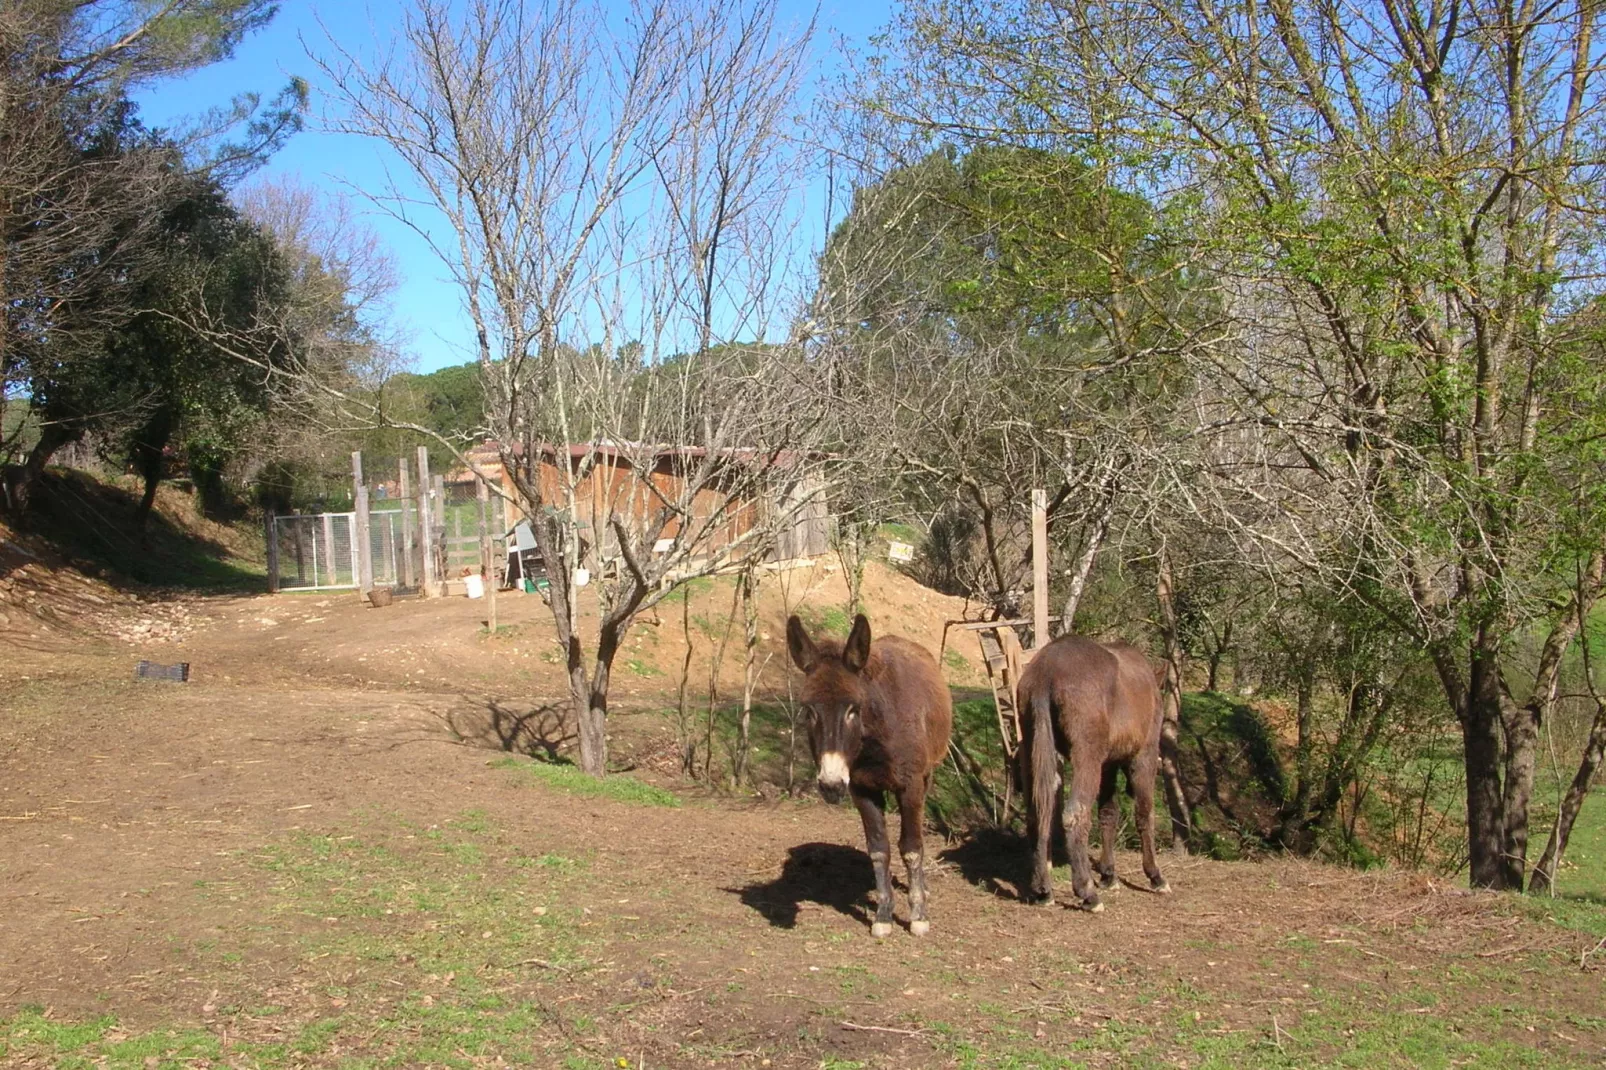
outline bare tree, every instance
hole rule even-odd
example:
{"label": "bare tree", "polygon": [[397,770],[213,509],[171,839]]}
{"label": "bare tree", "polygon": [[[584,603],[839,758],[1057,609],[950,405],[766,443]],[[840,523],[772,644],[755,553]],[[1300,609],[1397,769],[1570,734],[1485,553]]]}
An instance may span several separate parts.
{"label": "bare tree", "polygon": [[[583,768],[597,776],[606,772],[605,724],[612,662],[632,621],[679,582],[759,551],[765,526],[753,517],[806,475],[816,426],[795,380],[811,373],[795,348],[762,342],[790,309],[779,275],[791,242],[784,201],[796,178],[786,129],[808,35],[782,33],[773,2],[639,0],[612,17],[598,5],[479,0],[462,5],[423,0],[408,14],[395,50],[373,63],[339,50],[324,65],[341,111],[335,127],[381,140],[402,162],[407,177],[375,200],[423,235],[452,274],[476,330],[475,350],[487,391],[486,420],[549,569],[552,613],[566,662]],[[581,575],[592,580],[596,610],[582,604]]]}
{"label": "bare tree", "polygon": [[916,55],[896,71],[907,90],[895,99],[905,121],[1011,143],[1090,146],[1118,182],[1164,196],[1188,259],[1231,283],[1221,297],[1236,343],[1197,348],[1192,460],[1161,467],[1168,498],[1240,535],[1245,558],[1361,598],[1425,653],[1462,728],[1472,882],[1480,887],[1522,887],[1537,729],[1552,698],[1558,658],[1543,658],[1532,676],[1514,660],[1510,638],[1534,627],[1568,644],[1575,615],[1572,562],[1598,549],[1604,510],[1591,451],[1584,395],[1598,396],[1598,375],[1573,359],[1564,340],[1574,310],[1598,293],[1606,106],[1598,76],[1600,7],[1587,3],[1507,7],[1470,0],[1365,3],[1361,5],[987,0],[955,5],[915,4],[902,19]]}

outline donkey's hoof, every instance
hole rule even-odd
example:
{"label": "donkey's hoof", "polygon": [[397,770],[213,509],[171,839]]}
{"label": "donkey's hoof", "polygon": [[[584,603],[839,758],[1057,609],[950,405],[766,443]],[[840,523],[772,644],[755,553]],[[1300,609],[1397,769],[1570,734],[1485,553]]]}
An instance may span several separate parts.
{"label": "donkey's hoof", "polygon": [[1100,901],[1096,899],[1088,901],[1084,901],[1083,907],[1087,912],[1096,914],[1104,912],[1104,904]]}
{"label": "donkey's hoof", "polygon": [[1172,890],[1168,882],[1162,879],[1151,883],[1151,889],[1155,894],[1166,895],[1171,894]]}
{"label": "donkey's hoof", "polygon": [[1113,872],[1106,875],[1101,875],[1098,882],[1101,891],[1108,891],[1117,889],[1121,886],[1116,876]]}
{"label": "donkey's hoof", "polygon": [[930,930],[930,922],[927,920],[913,920],[910,924],[910,933],[915,936],[924,936],[928,934]]}
{"label": "donkey's hoof", "polygon": [[1027,892],[1024,898],[1028,905],[1039,906],[1048,906],[1054,903],[1052,891],[1044,891],[1032,890]]}
{"label": "donkey's hoof", "polygon": [[893,931],[893,924],[885,922],[874,922],[871,928],[871,936],[878,938],[883,938],[891,935]]}

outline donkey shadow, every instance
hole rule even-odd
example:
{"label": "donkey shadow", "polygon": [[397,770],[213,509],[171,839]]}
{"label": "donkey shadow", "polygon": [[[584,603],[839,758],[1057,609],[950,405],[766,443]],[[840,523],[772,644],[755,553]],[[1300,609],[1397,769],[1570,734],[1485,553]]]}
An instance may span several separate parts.
{"label": "donkey shadow", "polygon": [[[1026,899],[1032,871],[1032,841],[1021,832],[986,825],[970,832],[958,844],[943,851],[938,856],[939,861],[958,870],[962,878],[973,886],[1006,900],[1021,901]],[[1056,820],[1051,835],[1051,864],[1057,868],[1070,865],[1062,822]],[[1120,886],[1150,893],[1148,887],[1118,874],[1117,879]],[[1100,841],[1095,840],[1089,844],[1090,858],[1097,860]],[[1117,845],[1124,842],[1118,833]]]}
{"label": "donkey shadow", "polygon": [[865,924],[870,923],[869,894],[875,887],[873,870],[868,856],[863,850],[839,844],[814,842],[791,847],[780,875],[771,881],[726,890],[738,895],[742,903],[764,916],[773,927],[793,929],[805,902],[820,904]]}
{"label": "donkey shadow", "polygon": [[[1014,831],[992,827],[981,827],[967,834],[960,843],[938,853],[940,863],[956,868],[967,883],[1001,898],[1020,901],[1028,886],[1032,870],[1031,847],[1025,836]],[[1054,840],[1055,854],[1064,859],[1063,835],[1057,828]]]}

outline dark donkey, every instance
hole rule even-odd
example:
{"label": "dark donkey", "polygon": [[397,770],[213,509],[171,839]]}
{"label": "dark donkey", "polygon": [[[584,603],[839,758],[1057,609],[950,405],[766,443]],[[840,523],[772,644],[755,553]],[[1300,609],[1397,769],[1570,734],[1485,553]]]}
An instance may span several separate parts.
{"label": "dark donkey", "polygon": [[805,675],[800,701],[812,712],[809,731],[821,796],[833,803],[850,791],[863,822],[879,900],[871,934],[880,938],[892,932],[893,904],[885,807],[887,791],[896,794],[900,813],[900,850],[908,871],[911,934],[923,935],[929,931],[923,847],[923,810],[933,771],[947,753],[952,717],[951,699],[933,656],[918,644],[894,636],[871,642],[869,622],[860,614],[844,644],[812,641],[796,615],[788,620],[787,635],[792,660]]}
{"label": "dark donkey", "polygon": [[1021,674],[1017,708],[1025,711],[1021,766],[1035,853],[1029,896],[1035,902],[1052,902],[1049,858],[1058,775],[1056,754],[1068,756],[1069,774],[1065,786],[1063,822],[1072,871],[1073,893],[1090,912],[1103,909],[1090,878],[1087,843],[1093,801],[1096,795],[1101,818],[1102,856],[1098,867],[1101,887],[1115,887],[1114,842],[1119,811],[1116,796],[1118,772],[1125,769],[1141,840],[1144,869],[1154,892],[1170,891],[1156,864],[1153,840],[1153,801],[1162,715],[1154,671],[1144,653],[1125,643],[1105,644],[1077,636],[1062,636],[1038,651]]}

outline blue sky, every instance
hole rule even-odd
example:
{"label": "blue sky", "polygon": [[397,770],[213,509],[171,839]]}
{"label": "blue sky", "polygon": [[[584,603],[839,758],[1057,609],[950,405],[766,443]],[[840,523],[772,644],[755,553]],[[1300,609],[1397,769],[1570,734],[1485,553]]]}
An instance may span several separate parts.
{"label": "blue sky", "polygon": [[[321,132],[316,118],[327,105],[307,49],[320,50],[330,36],[357,53],[369,53],[377,42],[388,41],[407,0],[376,0],[368,4],[326,0],[286,0],[271,26],[243,42],[232,60],[152,88],[139,96],[143,116],[150,126],[180,125],[184,117],[225,103],[239,92],[256,91],[268,99],[294,74],[309,79],[313,93],[311,122],[269,163],[264,175],[293,175],[307,185],[327,189],[376,188],[388,160],[382,147],[369,140]],[[472,338],[458,292],[425,244],[400,224],[353,201],[392,252],[402,279],[394,301],[395,322],[418,371],[427,371],[471,359]],[[890,17],[892,0],[821,0],[815,52],[818,75],[827,79],[841,67],[843,47],[862,48]],[[782,17],[800,27],[816,12],[811,0],[781,0]]]}

